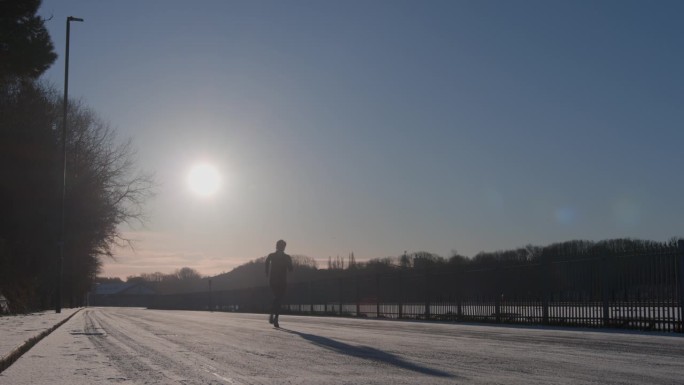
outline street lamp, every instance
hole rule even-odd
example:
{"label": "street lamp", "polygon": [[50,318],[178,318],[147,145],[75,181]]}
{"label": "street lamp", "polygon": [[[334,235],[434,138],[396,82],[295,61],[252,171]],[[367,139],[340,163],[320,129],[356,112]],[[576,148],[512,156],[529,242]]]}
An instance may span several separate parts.
{"label": "street lamp", "polygon": [[211,278],[208,279],[209,293],[209,311],[212,312],[213,312],[212,293],[212,282]]}
{"label": "street lamp", "polygon": [[67,160],[66,156],[67,126],[68,92],[69,56],[70,28],[70,22],[74,21],[83,22],[83,19],[69,16],[66,21],[66,42],[65,65],[64,97],[63,104],[63,116],[62,139],[63,171],[63,178],[61,204],[61,224],[59,248],[60,248],[60,255],[58,273],[57,298],[56,303],[56,313],[61,313],[62,297],[62,289],[65,237],[65,207],[66,185],[66,178]]}

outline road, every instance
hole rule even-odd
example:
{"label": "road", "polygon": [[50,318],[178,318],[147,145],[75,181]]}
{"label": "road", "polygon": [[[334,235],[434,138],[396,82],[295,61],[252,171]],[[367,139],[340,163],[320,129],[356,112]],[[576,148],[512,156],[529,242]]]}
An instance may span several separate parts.
{"label": "road", "polygon": [[276,329],[267,323],[267,316],[251,314],[163,311],[126,308],[89,308],[80,312],[23,356],[0,376],[0,384],[91,384],[104,383],[149,384],[450,384],[458,383],[559,384],[597,383],[669,384],[680,383],[684,377],[684,339],[677,335],[477,325],[295,316],[281,316],[281,329]]}

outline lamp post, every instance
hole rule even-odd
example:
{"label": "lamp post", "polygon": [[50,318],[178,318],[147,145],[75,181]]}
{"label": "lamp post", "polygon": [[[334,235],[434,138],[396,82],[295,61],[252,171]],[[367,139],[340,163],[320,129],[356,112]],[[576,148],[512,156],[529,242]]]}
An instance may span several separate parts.
{"label": "lamp post", "polygon": [[213,308],[212,293],[212,282],[211,278],[208,279],[209,293],[209,311],[212,312],[213,312]]}
{"label": "lamp post", "polygon": [[70,27],[70,21],[84,22],[84,19],[69,16],[66,21],[66,41],[65,64],[64,96],[63,105],[62,149],[63,161],[63,178],[61,204],[61,219],[60,240],[59,244],[60,252],[58,272],[57,298],[56,303],[56,313],[61,313],[62,297],[62,288],[65,240],[65,207],[66,185],[66,178],[67,160],[66,156],[67,130],[68,91],[69,59]]}

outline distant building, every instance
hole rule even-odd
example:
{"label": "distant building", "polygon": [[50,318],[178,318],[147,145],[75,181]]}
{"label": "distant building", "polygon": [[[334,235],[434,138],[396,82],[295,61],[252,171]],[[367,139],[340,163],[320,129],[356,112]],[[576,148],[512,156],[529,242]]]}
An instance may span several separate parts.
{"label": "distant building", "polygon": [[89,306],[106,306],[129,307],[148,307],[156,292],[151,288],[145,284],[141,283],[104,283],[95,285],[95,290],[89,294]]}
{"label": "distant building", "polygon": [[9,312],[9,302],[0,292],[0,314],[10,313]]}

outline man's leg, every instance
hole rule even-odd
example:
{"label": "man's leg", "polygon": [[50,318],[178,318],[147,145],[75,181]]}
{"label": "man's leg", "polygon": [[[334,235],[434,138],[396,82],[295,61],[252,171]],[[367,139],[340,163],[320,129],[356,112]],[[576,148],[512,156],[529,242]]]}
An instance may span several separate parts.
{"label": "man's leg", "polygon": [[276,328],[279,327],[279,318],[281,302],[281,296],[277,296],[274,300],[274,321],[273,323]]}
{"label": "man's leg", "polygon": [[278,327],[278,324],[281,307],[282,301],[282,295],[283,294],[279,293],[275,300],[276,305],[275,306],[274,325],[274,326]]}
{"label": "man's leg", "polygon": [[281,302],[281,298],[280,296],[276,296],[274,299],[273,304],[273,311],[274,317],[276,317],[277,318],[280,313]]}
{"label": "man's leg", "polygon": [[275,318],[275,316],[279,307],[278,300],[278,291],[276,286],[272,284],[270,286],[272,292],[273,298],[271,309],[271,312],[269,316],[269,322],[270,324],[274,324]]}
{"label": "man's leg", "polygon": [[279,327],[279,316],[281,308],[282,301],[286,290],[286,285],[283,283],[282,285],[278,285],[275,289],[274,310],[274,323],[273,323],[275,327]]}

